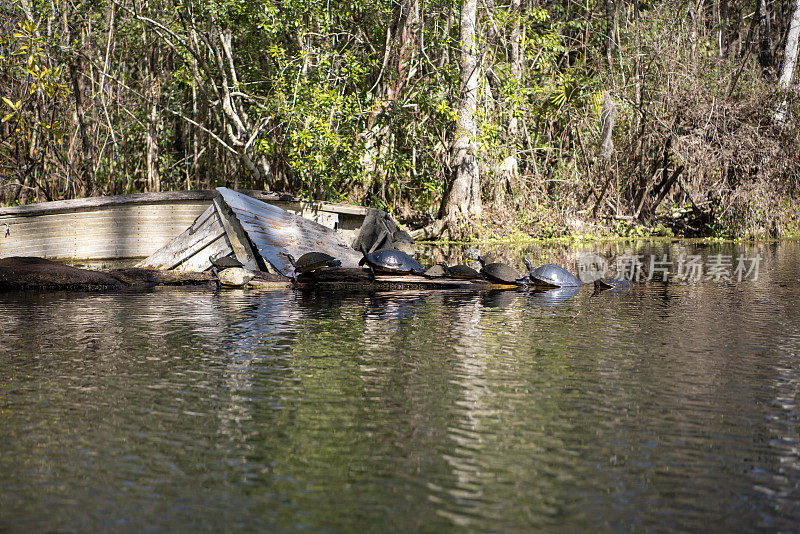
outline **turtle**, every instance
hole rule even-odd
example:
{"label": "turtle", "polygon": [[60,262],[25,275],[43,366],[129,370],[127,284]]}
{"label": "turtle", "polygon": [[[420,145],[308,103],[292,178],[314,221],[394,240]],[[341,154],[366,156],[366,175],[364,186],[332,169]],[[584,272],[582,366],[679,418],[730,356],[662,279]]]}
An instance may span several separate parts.
{"label": "turtle", "polygon": [[220,271],[218,275],[218,283],[220,286],[231,287],[243,287],[255,277],[255,273],[242,267],[232,267]]}
{"label": "turtle", "polygon": [[416,274],[421,275],[425,272],[425,268],[411,256],[401,251],[393,249],[384,249],[369,253],[362,242],[361,249],[364,257],[359,261],[359,265],[367,264],[374,277],[375,271],[397,274]]}
{"label": "turtle", "polygon": [[578,278],[562,267],[554,264],[547,264],[534,268],[528,259],[524,258],[525,265],[529,270],[528,277],[531,283],[538,286],[551,287],[576,287],[584,285]]}
{"label": "turtle", "polygon": [[596,290],[608,290],[612,289],[618,291],[622,291],[627,290],[631,288],[631,284],[629,280],[620,278],[602,278],[594,281],[594,286]]}
{"label": "turtle", "polygon": [[224,256],[220,255],[213,255],[209,257],[212,267],[218,270],[222,270],[230,268],[244,267],[244,264],[234,256],[231,254],[229,254]]}
{"label": "turtle", "polygon": [[482,267],[480,273],[488,280],[504,284],[515,284],[520,285],[525,283],[525,277],[521,278],[515,269],[505,264],[497,262],[486,264],[485,260],[482,256],[478,255],[477,259],[481,263]]}
{"label": "turtle", "polygon": [[325,253],[319,252],[309,252],[302,255],[296,260],[290,253],[283,253],[288,259],[292,265],[296,274],[302,274],[329,267],[340,267],[341,261]]}
{"label": "turtle", "polygon": [[462,264],[458,264],[449,267],[445,267],[446,274],[450,277],[454,278],[463,279],[476,279],[481,278],[481,273],[467,265]]}
{"label": "turtle", "polygon": [[244,285],[242,284],[233,284],[225,283],[222,281],[228,279],[232,276],[234,277],[241,276],[238,274],[232,274],[230,273],[221,277],[220,274],[227,270],[234,269],[245,270],[243,263],[230,253],[224,256],[221,254],[209,256],[209,260],[211,263],[211,272],[217,284],[217,289],[222,285]]}
{"label": "turtle", "polygon": [[446,276],[447,272],[447,265],[443,262],[439,262],[426,270],[423,274],[425,277],[432,278],[438,278]]}

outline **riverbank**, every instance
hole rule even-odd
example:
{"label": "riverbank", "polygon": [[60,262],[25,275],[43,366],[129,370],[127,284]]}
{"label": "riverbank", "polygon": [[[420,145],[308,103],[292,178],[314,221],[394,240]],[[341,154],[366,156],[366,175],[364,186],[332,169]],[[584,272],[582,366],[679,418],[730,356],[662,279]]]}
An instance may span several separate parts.
{"label": "riverbank", "polygon": [[[570,241],[662,238],[673,239],[694,239],[714,241],[754,241],[792,239],[800,237],[800,214],[794,200],[786,199],[780,202],[782,209],[770,214],[769,226],[757,221],[743,219],[734,221],[726,219],[709,211],[696,215],[690,207],[675,207],[661,213],[649,222],[641,221],[625,215],[615,216],[593,217],[584,210],[559,210],[554,206],[512,212],[492,207],[486,210],[481,217],[469,222],[454,225],[446,234],[445,238],[432,241],[451,241],[475,243],[524,243],[528,241],[540,242],[549,240]],[[413,231],[425,216],[417,214],[400,218],[400,222]]]}

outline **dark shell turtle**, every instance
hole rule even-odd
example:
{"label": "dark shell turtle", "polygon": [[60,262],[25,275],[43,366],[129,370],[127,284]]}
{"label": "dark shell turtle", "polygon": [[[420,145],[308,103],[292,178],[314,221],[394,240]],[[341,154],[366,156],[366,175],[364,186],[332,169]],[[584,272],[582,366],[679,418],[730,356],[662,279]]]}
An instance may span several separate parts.
{"label": "dark shell turtle", "polygon": [[505,264],[497,262],[486,264],[484,258],[478,256],[478,260],[482,266],[480,273],[488,280],[505,284],[520,284],[525,282],[513,268]]}
{"label": "dark shell turtle", "polygon": [[210,256],[209,260],[214,268],[218,270],[222,270],[231,268],[242,267],[245,265],[234,256],[230,254],[223,256]]}
{"label": "dark shell turtle", "polygon": [[401,251],[393,249],[384,249],[369,253],[362,242],[361,249],[364,257],[359,261],[359,265],[363,265],[366,263],[373,273],[376,271],[397,274],[417,274],[421,275],[425,272],[425,268],[410,255]]}
{"label": "dark shell turtle", "polygon": [[584,285],[578,278],[562,267],[554,264],[547,264],[534,268],[525,257],[524,261],[529,270],[529,278],[531,283],[535,285],[547,287],[576,287]]}
{"label": "dark shell turtle", "polygon": [[619,291],[627,290],[631,288],[631,284],[629,280],[618,278],[602,278],[594,281],[594,285],[595,289],[602,290],[609,290],[611,289]]}
{"label": "dark shell turtle", "polygon": [[244,268],[244,264],[240,261],[231,253],[224,256],[220,255],[213,255],[208,258],[211,263],[211,271],[218,288],[222,285],[230,286],[233,285],[243,285],[249,281],[252,277],[239,284],[230,283],[229,280],[241,275],[234,273],[223,274],[225,271],[234,270],[249,272]]}
{"label": "dark shell turtle", "polygon": [[481,273],[469,266],[462,264],[458,264],[446,268],[447,275],[453,278],[464,279],[477,279],[481,278]]}
{"label": "dark shell turtle", "polygon": [[341,261],[325,253],[319,252],[308,252],[296,259],[290,254],[284,253],[294,268],[296,274],[301,274],[310,272],[324,268],[333,267],[340,267]]}

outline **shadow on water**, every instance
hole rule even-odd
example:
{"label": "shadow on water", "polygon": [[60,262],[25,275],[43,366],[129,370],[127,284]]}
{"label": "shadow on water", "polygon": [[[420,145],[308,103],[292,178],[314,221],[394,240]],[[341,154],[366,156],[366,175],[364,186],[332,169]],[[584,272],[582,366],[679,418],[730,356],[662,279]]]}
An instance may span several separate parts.
{"label": "shadow on water", "polygon": [[[716,255],[761,254],[761,273],[755,281],[642,280],[628,292],[594,294],[591,287],[545,291],[322,292],[161,290],[134,294],[0,294],[0,426],[0,531],[156,531],[349,530],[449,531],[586,530],[668,530],[747,529],[792,530],[800,519],[799,361],[800,353],[800,251],[795,244],[698,247],[682,243],[604,245],[591,251],[612,261],[614,254],[698,255],[705,261]],[[527,255],[552,258],[549,250],[528,250]]]}

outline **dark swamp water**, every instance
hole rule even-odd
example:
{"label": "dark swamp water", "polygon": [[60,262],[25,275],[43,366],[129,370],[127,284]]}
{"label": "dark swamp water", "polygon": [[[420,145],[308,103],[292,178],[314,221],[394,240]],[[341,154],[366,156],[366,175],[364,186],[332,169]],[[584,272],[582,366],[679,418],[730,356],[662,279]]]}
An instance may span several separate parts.
{"label": "dark swamp water", "polygon": [[[609,260],[631,253],[670,261],[675,272],[683,255],[699,257],[705,268],[729,256],[731,278],[640,281],[631,292],[596,295],[587,287],[574,294],[508,292],[340,293],[277,291],[160,290],[136,293],[0,293],[0,532],[128,532],[555,531],[797,531],[800,524],[800,309],[800,245],[790,243],[699,246],[683,243],[593,245],[526,250],[534,260],[573,263],[578,252],[592,251]],[[758,272],[734,274],[739,258],[759,258]]]}

